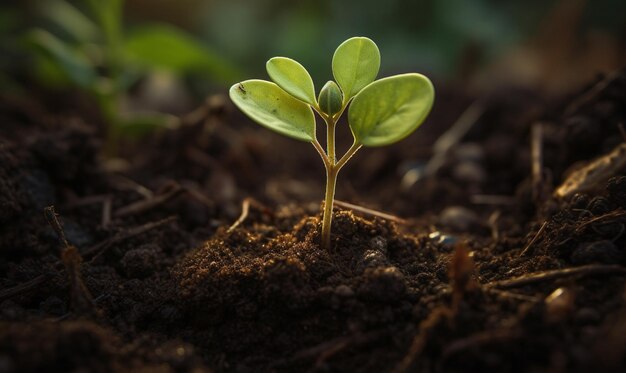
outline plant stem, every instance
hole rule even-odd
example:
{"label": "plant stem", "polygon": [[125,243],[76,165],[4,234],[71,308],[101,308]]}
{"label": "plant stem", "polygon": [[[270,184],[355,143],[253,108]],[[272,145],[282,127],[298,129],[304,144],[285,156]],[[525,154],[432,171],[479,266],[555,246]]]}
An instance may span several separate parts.
{"label": "plant stem", "polygon": [[329,116],[324,118],[327,126],[327,156],[329,161],[326,167],[326,174],[327,178],[322,225],[321,245],[323,250],[330,250],[331,246],[331,231],[333,212],[334,199],[335,189],[338,171],[335,166],[336,162],[335,139],[335,125],[336,123],[332,117]]}
{"label": "plant stem", "polygon": [[325,115],[321,115],[325,121],[327,126],[327,147],[326,154],[316,140],[312,141],[314,146],[322,158],[325,166],[327,179],[322,222],[321,245],[323,250],[331,250],[331,231],[333,212],[334,198],[338,173],[348,160],[360,149],[361,145],[355,141],[348,151],[338,161],[336,157],[335,140],[335,130],[336,120],[339,116],[334,117]]}
{"label": "plant stem", "polygon": [[326,171],[327,179],[322,225],[321,245],[323,250],[331,250],[331,231],[333,212],[334,199],[335,189],[338,171],[333,165]]}

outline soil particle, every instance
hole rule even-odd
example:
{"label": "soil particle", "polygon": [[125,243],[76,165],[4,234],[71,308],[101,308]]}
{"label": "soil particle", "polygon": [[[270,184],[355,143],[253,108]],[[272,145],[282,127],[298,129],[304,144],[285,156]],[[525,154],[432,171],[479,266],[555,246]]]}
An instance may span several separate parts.
{"label": "soil particle", "polygon": [[573,252],[571,256],[571,261],[576,264],[583,264],[598,263],[613,264],[623,262],[626,258],[626,251],[619,249],[613,242],[606,240],[591,242],[584,242],[578,245],[578,246]]}

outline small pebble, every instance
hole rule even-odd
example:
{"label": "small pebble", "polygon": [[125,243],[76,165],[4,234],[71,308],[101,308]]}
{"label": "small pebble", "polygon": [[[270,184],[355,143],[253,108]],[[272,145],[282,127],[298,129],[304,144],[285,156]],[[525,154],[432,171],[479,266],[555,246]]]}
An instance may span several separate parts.
{"label": "small pebble", "polygon": [[577,311],[575,317],[576,321],[581,324],[596,324],[601,321],[601,317],[599,313],[593,308],[585,307]]}
{"label": "small pebble", "polygon": [[373,238],[369,242],[371,250],[372,249],[377,250],[384,254],[387,254],[387,249],[388,243],[387,245],[387,240],[381,236],[377,236]]}
{"label": "small pebble", "polygon": [[354,295],[354,292],[351,287],[348,286],[344,284],[340,285],[335,288],[335,292],[338,296],[346,298],[350,297]]}
{"label": "small pebble", "polygon": [[132,249],[125,253],[121,260],[121,264],[126,274],[129,278],[144,278],[150,276],[157,269],[158,261],[158,254],[161,250],[157,245],[146,244],[135,249]]}
{"label": "small pebble", "polygon": [[363,254],[358,266],[361,271],[363,271],[368,268],[373,268],[385,266],[389,263],[386,257],[381,251],[377,250],[366,250]]}
{"label": "small pebble", "polygon": [[477,163],[473,161],[464,161],[455,166],[452,172],[455,179],[461,182],[471,184],[479,184],[483,183],[486,179],[487,175],[482,166]]}
{"label": "small pebble", "polygon": [[48,314],[55,316],[61,316],[68,312],[67,311],[66,303],[58,297],[54,296],[50,296],[40,303],[41,310]]}
{"label": "small pebble", "polygon": [[587,210],[591,211],[594,215],[602,215],[610,211],[611,210],[610,205],[610,203],[607,198],[601,196],[597,196],[592,199],[589,203],[587,207]]}
{"label": "small pebble", "polygon": [[608,192],[610,198],[612,202],[621,207],[626,209],[626,176],[618,176],[612,178],[608,180],[606,188]]}
{"label": "small pebble", "polygon": [[439,223],[453,230],[460,231],[465,231],[469,229],[474,225],[478,223],[479,219],[477,215],[472,211],[466,208],[459,206],[453,206],[445,208],[439,215]]}
{"label": "small pebble", "polygon": [[625,252],[616,247],[614,243],[608,240],[603,240],[601,241],[580,243],[570,256],[571,261],[576,264],[583,264],[598,263],[611,264],[618,263],[626,258]]}
{"label": "small pebble", "polygon": [[454,150],[455,156],[459,161],[481,162],[484,158],[484,151],[481,145],[473,142],[463,143],[456,146]]}
{"label": "small pebble", "polygon": [[445,234],[439,231],[437,231],[430,233],[428,237],[437,244],[443,245],[446,246],[451,246],[458,242],[458,238],[456,236],[450,235]]}

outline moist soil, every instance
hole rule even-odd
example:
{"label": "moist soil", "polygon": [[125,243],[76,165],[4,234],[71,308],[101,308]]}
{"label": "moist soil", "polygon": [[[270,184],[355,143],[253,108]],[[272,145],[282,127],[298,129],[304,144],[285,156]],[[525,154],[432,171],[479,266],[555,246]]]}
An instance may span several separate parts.
{"label": "moist soil", "polygon": [[[618,72],[595,80],[563,97],[546,97],[534,91],[510,88],[478,97],[442,86],[432,116],[413,136],[388,148],[362,148],[339,176],[337,197],[358,207],[339,203],[334,212],[332,250],[320,250],[320,201],[324,186],[322,163],[312,147],[268,132],[240,115],[223,96],[213,96],[194,112],[182,117],[179,128],[118,142],[116,157],[106,156],[106,130],[89,100],[74,93],[34,93],[30,98],[0,97],[0,372],[85,371],[239,372],[344,371],[354,372],[453,371],[623,371],[626,363],[626,155],[622,149],[626,134],[626,73]],[[614,157],[585,175],[580,191],[560,197],[553,191],[574,172],[617,148]],[[467,122],[468,129],[446,153],[433,144],[454,122]],[[350,144],[346,123],[339,128],[339,145]]]}

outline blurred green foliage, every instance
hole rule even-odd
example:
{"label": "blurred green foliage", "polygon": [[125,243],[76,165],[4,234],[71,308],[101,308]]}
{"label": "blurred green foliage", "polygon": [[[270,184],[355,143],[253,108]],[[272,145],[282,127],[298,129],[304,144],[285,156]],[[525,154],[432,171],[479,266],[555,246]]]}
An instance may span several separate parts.
{"label": "blurred green foliage", "polygon": [[64,0],[47,0],[39,3],[39,12],[45,22],[40,26],[29,29],[20,40],[24,51],[28,53],[34,68],[33,73],[38,83],[50,87],[75,86],[90,94],[96,99],[109,126],[108,133],[110,147],[114,147],[119,135],[141,134],[152,129],[170,125],[172,117],[167,114],[122,112],[120,102],[133,84],[143,77],[155,71],[164,71],[183,76],[199,76],[225,85],[238,77],[239,73],[230,63],[192,36],[172,26],[161,24],[137,25],[127,32],[123,23],[123,0],[86,0],[73,4]]}

